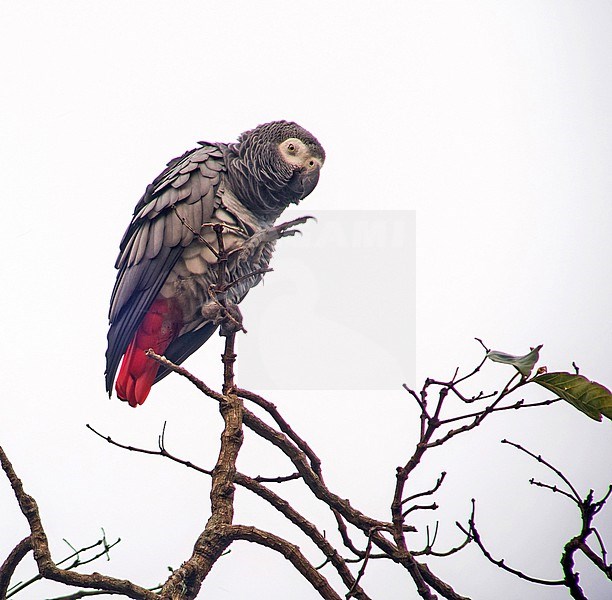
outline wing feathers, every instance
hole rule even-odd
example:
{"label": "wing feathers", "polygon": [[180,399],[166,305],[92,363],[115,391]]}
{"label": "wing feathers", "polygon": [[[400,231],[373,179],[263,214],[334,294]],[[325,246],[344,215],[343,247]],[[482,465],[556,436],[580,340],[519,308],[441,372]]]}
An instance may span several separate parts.
{"label": "wing feathers", "polygon": [[185,167],[184,167],[178,172],[182,175],[188,173],[189,173],[194,170],[198,167],[198,163],[195,159],[195,152],[194,155],[191,155],[190,160]]}
{"label": "wing feathers", "polygon": [[[135,208],[133,219],[122,240],[116,266],[119,270],[111,301],[109,316],[111,323],[108,340],[106,381],[109,394],[120,361],[144,315],[155,298],[185,247],[193,241],[194,231],[199,232],[203,223],[210,221],[215,205],[215,197],[220,179],[220,173],[225,170],[222,151],[216,146],[204,145],[169,162],[168,167],[147,189]],[[190,226],[184,225],[179,216]]]}
{"label": "wing feathers", "polygon": [[182,231],[181,241],[181,245],[183,248],[187,246],[193,241],[194,235],[192,231],[188,228],[185,226],[183,226]]}
{"label": "wing feathers", "polygon": [[188,184],[185,185],[183,189],[179,191],[179,196],[181,192],[185,192],[188,194],[184,197],[192,197],[198,199],[200,199],[205,193],[207,191],[208,179],[204,179],[199,173],[194,173],[190,178]]}
{"label": "wing feathers", "polygon": [[150,227],[149,232],[149,237],[147,245],[147,249],[145,255],[146,259],[153,259],[159,254],[164,238],[164,219],[160,218],[157,218]]}
{"label": "wing feathers", "polygon": [[[177,203],[187,198],[192,197],[194,202],[200,199],[200,196],[197,195],[197,190],[193,187],[193,182],[189,182],[192,183],[191,187],[187,185],[183,186],[182,188],[178,190],[178,194]],[[191,178],[192,180],[197,178]]]}
{"label": "wing feathers", "polygon": [[182,230],[184,226],[180,220],[178,215],[175,211],[171,211],[166,217],[164,221],[164,245],[171,247],[178,245],[181,239]]}
{"label": "wing feathers", "polygon": [[215,176],[217,172],[207,167],[205,163],[200,163],[198,166],[201,174],[205,177],[211,177]]}
{"label": "wing feathers", "polygon": [[148,235],[150,227],[150,222],[145,221],[142,227],[137,231],[137,238],[134,243],[128,264],[129,267],[140,262],[144,256],[148,240]]}
{"label": "wing feathers", "polygon": [[[149,218],[154,218],[158,216],[160,212],[169,206],[174,205],[177,201],[179,197],[179,192],[174,188],[172,187],[167,189],[159,196],[154,204],[154,210],[155,212],[151,214]],[[188,179],[189,175],[186,176]]]}
{"label": "wing feathers", "polygon": [[187,204],[191,211],[190,220],[194,227],[197,232],[201,232],[201,229],[203,224],[204,206],[204,201]]}
{"label": "wing feathers", "polygon": [[223,168],[223,163],[220,161],[212,158],[208,158],[205,162],[206,166],[210,169],[217,172],[222,170]]}
{"label": "wing feathers", "polygon": [[185,173],[180,175],[173,180],[170,185],[175,189],[180,187],[189,180],[190,176],[190,174],[189,173]]}

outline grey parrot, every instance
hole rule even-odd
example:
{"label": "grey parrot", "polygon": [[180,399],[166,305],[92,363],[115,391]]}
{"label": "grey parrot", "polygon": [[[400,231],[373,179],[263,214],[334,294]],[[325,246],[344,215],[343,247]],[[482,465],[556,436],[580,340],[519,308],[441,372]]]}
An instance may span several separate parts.
{"label": "grey parrot", "polygon": [[116,265],[118,272],[110,303],[106,376],[106,387],[110,397],[118,368],[116,395],[134,408],[144,402],[153,384],[169,372],[146,356],[145,351],[150,348],[178,365],[206,342],[219,326],[214,286],[217,281],[218,240],[212,224],[223,224],[223,245],[228,254],[225,280],[237,282],[227,292],[228,304],[238,304],[261,279],[273,252],[275,240],[294,231],[284,226],[274,226],[275,221],[290,204],[299,202],[315,189],[325,157],[324,149],[313,135],[292,121],[275,121],[257,127],[240,135],[236,144],[199,142],[198,147],[169,162],[166,169],[150,184],[136,206],[130,223],[122,239]]}

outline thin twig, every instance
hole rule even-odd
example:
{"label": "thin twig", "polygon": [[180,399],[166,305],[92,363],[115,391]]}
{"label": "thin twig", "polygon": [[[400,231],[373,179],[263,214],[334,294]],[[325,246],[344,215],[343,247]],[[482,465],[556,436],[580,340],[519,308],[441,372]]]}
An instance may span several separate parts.
{"label": "thin twig", "polygon": [[357,577],[352,587],[348,591],[345,597],[347,599],[354,597],[356,597],[356,591],[361,580],[365,572],[370,556],[372,548],[372,531],[368,537],[368,541],[364,555],[363,562],[358,572]]}
{"label": "thin twig", "polygon": [[302,478],[300,474],[297,472],[287,476],[267,477],[261,476],[257,476],[252,479],[260,483],[281,483],[294,480]]}
{"label": "thin twig", "polygon": [[[523,385],[525,385],[525,381],[522,379],[513,386],[511,385],[517,377],[521,377],[518,372],[509,380],[497,397],[494,402],[488,405],[481,411],[475,414],[472,422],[470,423],[449,431],[440,437],[432,441],[428,442],[427,447],[433,447],[440,446],[452,438],[460,434],[471,430],[480,425],[487,416],[495,412],[496,408],[503,398],[511,393]],[[443,390],[450,388],[442,388]]]}
{"label": "thin twig", "polygon": [[85,426],[95,434],[110,444],[125,450],[143,454],[153,455],[167,457],[173,461],[192,469],[207,475],[212,475],[212,470],[202,468],[194,464],[190,461],[187,461],[174,456],[167,451],[162,441],[162,436],[160,436],[160,445],[159,450],[151,450],[120,443],[110,437],[99,432],[89,424]]}
{"label": "thin twig", "polygon": [[[269,503],[289,520],[300,528],[320,549],[326,556],[325,564],[331,561],[348,588],[354,585],[354,578],[346,566],[345,561],[318,530],[316,527],[291,507],[291,505],[268,488],[260,484],[262,480],[274,482],[284,481],[301,477],[297,473],[288,477],[270,478],[252,478],[236,471],[234,482],[239,485],[251,491]],[[97,435],[110,444],[126,450],[144,454],[160,456],[188,467],[196,471],[211,476],[213,471],[208,470],[175,456],[166,449],[165,444],[160,444],[160,450],[149,450],[120,443],[100,433],[89,427]],[[358,587],[356,598],[360,600],[369,600],[368,596]],[[163,431],[159,438],[163,440]]]}
{"label": "thin twig", "polygon": [[456,522],[457,527],[466,535],[471,537],[479,547],[483,554],[491,563],[508,572],[520,578],[534,583],[551,586],[561,586],[565,585],[565,580],[545,580],[529,576],[523,572],[506,565],[504,559],[494,559],[484,545],[475,524],[475,502],[472,498],[472,515],[468,522],[468,529],[466,529],[458,522]]}
{"label": "thin twig", "polygon": [[565,496],[573,502],[576,503],[575,499],[571,494],[560,488],[554,485],[547,484],[531,478],[529,481],[530,485],[543,488],[548,489],[554,493],[558,493]]}
{"label": "thin twig", "polygon": [[21,510],[28,522],[31,533],[30,537],[39,571],[43,578],[78,587],[93,588],[113,592],[121,593],[130,598],[137,600],[155,600],[157,596],[148,590],[136,585],[129,581],[102,575],[98,573],[84,574],[59,568],[53,561],[50,554],[47,537],[43,527],[36,501],[24,491],[23,486],[4,451],[0,447],[0,461],[12,487]]}
{"label": "thin twig", "polygon": [[[63,539],[74,552],[57,563],[58,567],[63,564],[76,557],[71,563],[63,568],[66,570],[70,570],[83,565],[93,562],[105,554],[108,560],[111,560],[107,551],[122,541],[119,537],[113,544],[108,544],[103,529],[103,538],[90,545],[76,550],[67,540]],[[12,587],[7,594],[8,599],[34,583],[43,579],[42,575],[39,573],[25,581],[18,584]],[[87,560],[80,560],[80,554],[101,545],[103,546],[103,550]],[[108,593],[101,590],[100,593]],[[0,599],[2,599],[1,594]]]}
{"label": "thin twig", "polygon": [[607,564],[607,554],[605,546],[602,538],[599,532],[596,528],[592,527],[592,531],[596,538],[598,542],[600,549],[601,555],[603,562]]}
{"label": "thin twig", "polygon": [[447,550],[442,552],[433,550],[433,543],[435,540],[430,544],[428,540],[426,545],[424,549],[420,551],[414,551],[413,554],[415,556],[420,556],[422,555],[440,557],[445,557],[450,556],[458,552],[468,545],[473,539],[467,534],[465,540],[460,544]]}
{"label": "thin twig", "polygon": [[447,474],[446,472],[441,472],[440,476],[437,480],[433,488],[423,492],[416,493],[403,499],[401,503],[402,505],[406,503],[416,499],[427,495],[431,495],[437,491],[441,486]]}
{"label": "thin twig", "polygon": [[509,445],[530,456],[553,472],[568,486],[572,493],[574,501],[579,505],[582,501],[580,495],[565,475],[558,469],[541,457],[541,455],[537,455],[526,449],[519,444],[513,442],[506,439],[502,439],[501,443]]}
{"label": "thin twig", "polygon": [[402,513],[402,517],[406,518],[405,517],[412,512],[419,510],[436,510],[440,507],[434,501],[434,503],[427,505],[414,505]]}
{"label": "thin twig", "polygon": [[[531,403],[525,403],[524,400],[520,400],[511,405],[505,406],[498,406],[488,412],[490,413],[508,410],[516,410],[524,408],[528,408],[542,406],[547,406],[559,401],[560,401],[560,398],[555,398],[543,401]],[[446,425],[450,423],[479,416],[484,411],[478,411],[476,412],[445,419],[440,422],[440,425]]]}

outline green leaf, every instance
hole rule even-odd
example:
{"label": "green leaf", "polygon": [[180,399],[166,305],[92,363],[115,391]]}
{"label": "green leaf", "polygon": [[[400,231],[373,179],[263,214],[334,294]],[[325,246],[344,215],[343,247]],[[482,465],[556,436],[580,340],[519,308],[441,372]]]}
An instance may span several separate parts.
{"label": "green leaf", "polygon": [[503,352],[495,351],[488,351],[487,356],[491,361],[512,365],[520,372],[523,377],[528,377],[539,358],[539,351],[542,347],[542,344],[533,349],[527,354],[523,356],[514,356]]}
{"label": "green leaf", "polygon": [[556,394],[593,419],[598,421],[602,421],[602,415],[612,420],[612,393],[605,387],[598,383],[590,381],[583,376],[564,372],[552,372],[536,376],[531,381],[535,382]]}

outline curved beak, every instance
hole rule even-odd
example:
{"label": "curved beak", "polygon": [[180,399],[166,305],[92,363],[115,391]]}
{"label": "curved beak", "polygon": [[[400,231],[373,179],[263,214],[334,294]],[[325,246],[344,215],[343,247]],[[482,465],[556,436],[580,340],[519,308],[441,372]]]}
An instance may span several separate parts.
{"label": "curved beak", "polygon": [[290,182],[288,187],[298,196],[298,200],[302,200],[314,190],[318,182],[319,178],[320,168],[318,164],[315,167],[309,170],[302,169],[295,172]]}

